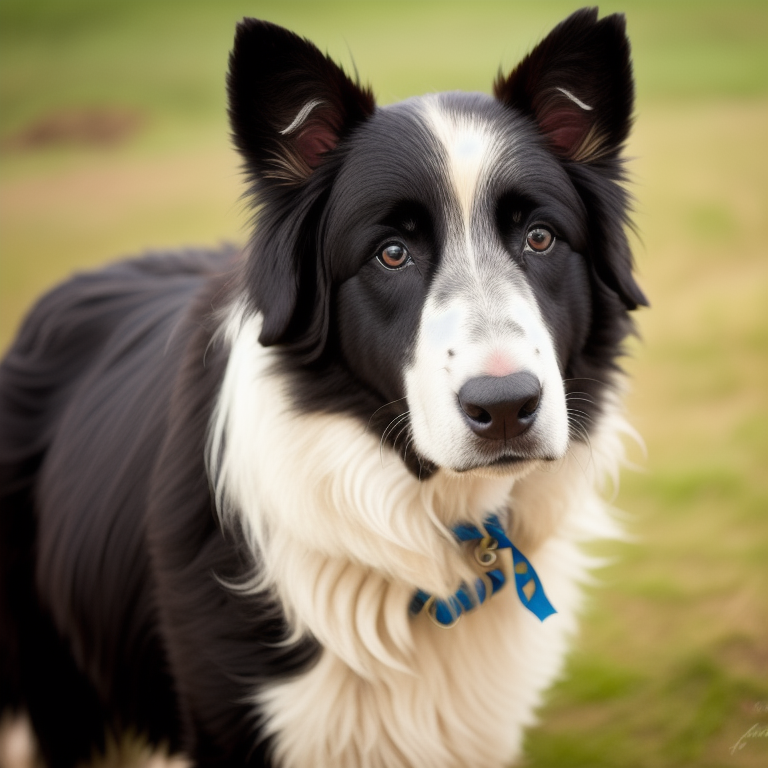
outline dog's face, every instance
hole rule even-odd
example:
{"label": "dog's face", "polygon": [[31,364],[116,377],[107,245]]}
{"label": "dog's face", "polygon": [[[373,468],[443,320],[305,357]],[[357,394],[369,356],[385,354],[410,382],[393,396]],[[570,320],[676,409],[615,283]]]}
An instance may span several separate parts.
{"label": "dog's face", "polygon": [[434,470],[522,472],[537,462],[562,458],[571,439],[585,437],[628,327],[626,312],[644,300],[631,275],[631,259],[623,231],[626,203],[621,187],[618,154],[629,127],[632,91],[627,42],[619,16],[597,21],[594,11],[580,11],[558,27],[508,78],[496,82],[496,97],[455,93],[426,96],[377,110],[369,93],[358,88],[310,44],[274,26],[248,20],[240,28],[230,72],[231,111],[236,141],[245,157],[261,209],[248,268],[252,304],[264,317],[261,342],[281,345],[297,376],[299,396],[308,407],[345,409],[367,419],[422,477]]}
{"label": "dog's face", "polygon": [[586,265],[579,253],[585,243],[585,223],[577,193],[559,164],[539,145],[530,127],[493,99],[477,95],[452,94],[418,99],[382,110],[360,129],[330,195],[326,243],[344,262],[336,302],[339,336],[345,357],[369,386],[378,388],[389,401],[406,395],[415,450],[433,464],[456,471],[562,456],[567,447],[568,429],[562,375],[570,349],[582,346],[589,326],[589,284]]}

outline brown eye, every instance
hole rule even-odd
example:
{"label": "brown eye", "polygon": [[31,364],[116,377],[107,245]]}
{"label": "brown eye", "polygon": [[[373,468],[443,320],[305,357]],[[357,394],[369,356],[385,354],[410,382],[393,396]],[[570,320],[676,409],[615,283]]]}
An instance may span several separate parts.
{"label": "brown eye", "polygon": [[397,244],[391,244],[384,248],[377,258],[382,265],[388,269],[398,269],[403,267],[410,263],[410,257],[408,251],[403,245]]}
{"label": "brown eye", "polygon": [[543,252],[549,249],[555,240],[554,235],[548,230],[542,227],[535,227],[528,231],[526,242],[528,247],[535,252]]}

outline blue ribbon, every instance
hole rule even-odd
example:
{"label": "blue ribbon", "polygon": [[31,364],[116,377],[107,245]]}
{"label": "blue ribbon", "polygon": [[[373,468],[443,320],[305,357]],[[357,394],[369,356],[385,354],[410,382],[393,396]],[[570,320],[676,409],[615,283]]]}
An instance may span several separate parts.
{"label": "blue ribbon", "polygon": [[[517,594],[522,604],[542,621],[556,611],[547,598],[540,580],[531,563],[523,554],[508,538],[496,515],[489,515],[483,523],[483,531],[472,525],[464,524],[454,527],[453,531],[459,541],[479,540],[489,536],[496,540],[498,549],[511,549]],[[409,612],[414,615],[420,612],[428,602],[432,601],[431,608],[435,621],[444,626],[452,626],[463,613],[471,610],[502,588],[506,582],[506,577],[500,569],[492,569],[485,574],[491,586],[491,592],[489,596],[485,581],[478,576],[474,584],[477,603],[466,584],[462,584],[455,594],[446,600],[435,598],[422,590],[418,590],[411,602]]]}

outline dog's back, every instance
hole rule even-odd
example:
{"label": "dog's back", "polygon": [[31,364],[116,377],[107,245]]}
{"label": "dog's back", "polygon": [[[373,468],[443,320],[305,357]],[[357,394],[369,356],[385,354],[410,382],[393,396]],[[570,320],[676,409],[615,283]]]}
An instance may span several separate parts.
{"label": "dog's back", "polygon": [[[159,740],[175,732],[175,706],[157,628],[144,521],[152,476],[168,425],[169,405],[181,359],[192,336],[201,331],[191,313],[197,295],[210,290],[211,275],[227,269],[233,253],[223,251],[151,256],[79,275],[47,294],[30,314],[0,368],[0,660],[0,707],[47,703],[32,715],[47,718],[49,731],[61,735],[47,756],[65,764],[71,757],[88,758],[91,743],[103,744],[106,727],[116,714]],[[72,738],[89,729],[90,739]],[[107,717],[104,702],[114,711]]]}

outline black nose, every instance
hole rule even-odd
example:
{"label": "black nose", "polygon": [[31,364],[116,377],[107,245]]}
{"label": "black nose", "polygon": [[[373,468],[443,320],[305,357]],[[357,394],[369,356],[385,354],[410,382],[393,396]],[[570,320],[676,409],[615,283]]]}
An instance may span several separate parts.
{"label": "black nose", "polygon": [[525,371],[501,377],[487,376],[478,377],[468,380],[461,388],[458,394],[459,403],[469,426],[476,435],[491,439],[509,439],[519,435],[529,428],[535,419],[541,396],[541,385],[537,377]]}

